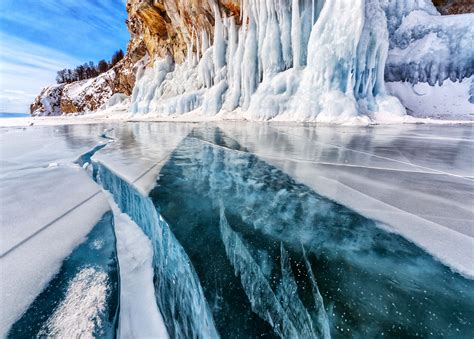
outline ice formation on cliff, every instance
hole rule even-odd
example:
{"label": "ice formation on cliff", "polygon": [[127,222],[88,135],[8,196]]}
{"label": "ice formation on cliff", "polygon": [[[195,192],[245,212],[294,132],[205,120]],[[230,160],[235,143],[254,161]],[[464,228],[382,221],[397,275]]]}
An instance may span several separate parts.
{"label": "ice formation on cliff", "polygon": [[426,117],[448,119],[473,120],[474,116],[474,106],[469,100],[469,87],[474,78],[474,50],[472,42],[474,38],[474,13],[469,14],[440,16],[431,1],[424,0],[418,1],[387,1],[384,6],[387,16],[390,35],[390,47],[385,72],[385,78],[389,92],[399,98],[410,114],[419,117]]}
{"label": "ice formation on cliff", "polygon": [[342,122],[368,116],[373,117],[380,113],[389,113],[393,116],[401,116],[406,113],[396,98],[387,95],[384,85],[384,69],[388,46],[388,33],[385,14],[378,0],[359,0],[350,3],[340,0],[326,1],[292,0],[268,1],[244,1],[242,5],[242,26],[238,27],[233,17],[222,18],[216,5],[215,10],[214,40],[211,46],[207,32],[197,32],[188,47],[189,51],[187,60],[181,65],[175,65],[170,58],[156,60],[153,69],[147,69],[137,76],[138,80],[133,93],[131,111],[136,114],[152,113],[164,116],[187,113],[200,108],[203,115],[213,116],[221,112],[228,112],[241,108],[243,117],[254,120],[266,120],[270,119]]}
{"label": "ice formation on cliff", "polygon": [[[313,121],[336,123],[405,121],[405,110],[412,116],[465,120],[472,118],[474,112],[468,88],[474,73],[474,14],[440,15],[431,0],[235,0],[231,1],[209,0],[196,13],[193,1],[164,1],[158,6],[142,0],[134,0],[129,7],[129,23],[132,37],[126,63],[96,78],[72,84],[46,87],[31,106],[32,115],[58,115],[68,112],[84,113],[104,109],[115,112],[129,110],[134,114],[148,114],[161,117],[177,116],[192,112],[190,119],[218,119],[222,117],[255,120]],[[167,27],[167,35],[162,36],[154,31],[162,24]],[[115,93],[129,94],[134,90],[130,99],[111,97]],[[143,8],[152,13],[148,19],[141,17]],[[187,5],[193,8],[189,13],[178,8]],[[168,23],[159,12],[160,5],[168,19]],[[178,33],[179,38],[165,39],[174,36]]]}

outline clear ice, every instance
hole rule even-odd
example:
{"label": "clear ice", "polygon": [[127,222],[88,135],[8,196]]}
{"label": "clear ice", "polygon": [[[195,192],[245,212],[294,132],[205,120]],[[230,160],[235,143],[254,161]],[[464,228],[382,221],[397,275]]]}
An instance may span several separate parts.
{"label": "clear ice", "polygon": [[[62,228],[51,228],[50,246],[30,248],[26,245],[43,238],[37,235],[1,257],[2,273],[5,266],[13,276],[23,274],[29,286],[11,290],[26,307],[19,313],[11,306],[8,312],[17,318],[7,329],[10,336],[119,336],[119,290],[135,271],[139,281],[147,285],[147,291],[121,291],[137,293],[137,299],[151,296],[147,303],[133,305],[138,313],[153,309],[160,312],[163,320],[155,330],[173,337],[295,337],[316,338],[375,337],[381,334],[394,337],[421,336],[466,337],[473,332],[474,287],[473,280],[454,272],[451,267],[469,276],[471,261],[464,255],[465,272],[447,259],[445,265],[418,245],[420,239],[365,216],[377,210],[375,201],[386,205],[397,203],[380,194],[398,187],[397,196],[404,196],[403,185],[415,186],[425,191],[407,200],[406,212],[396,214],[383,209],[387,222],[413,229],[425,226],[423,236],[434,243],[455,233],[472,241],[469,181],[472,176],[472,131],[464,126],[410,126],[378,128],[260,125],[228,123],[216,124],[143,124],[49,127],[28,131],[33,142],[40,141],[43,134],[65,148],[51,157],[39,150],[27,156],[17,150],[8,150],[10,160],[1,176],[2,188],[13,195],[13,185],[32,172],[38,174],[38,180],[63,171],[76,178],[77,201],[59,196],[60,208],[45,210],[51,215],[58,214],[99,188],[94,181],[110,192],[118,206],[142,231],[140,237],[148,243],[139,254],[139,271],[119,270],[115,245],[114,223],[122,222],[117,212],[107,207],[96,222],[80,206],[81,220],[68,215]],[[350,185],[364,194],[351,196],[369,203],[362,208],[353,201],[347,205],[357,207],[357,212],[318,193],[320,189],[329,195]],[[40,257],[49,263],[53,253],[55,265],[39,272],[44,281],[41,289],[31,283],[38,275],[24,275],[28,265],[17,265]],[[34,234],[37,225],[21,222],[15,237]],[[419,156],[433,151],[426,143],[443,149],[443,155]],[[322,186],[312,184],[328,173],[335,175]],[[435,180],[437,188],[423,185],[421,175]],[[47,194],[32,187],[37,204]],[[2,131],[3,145],[8,144],[6,137],[23,131]],[[358,175],[370,178],[380,189],[357,179]],[[461,241],[456,243],[456,251],[471,248]],[[15,252],[17,259],[12,266],[8,258]],[[142,275],[143,263],[148,265],[148,274]],[[421,218],[432,219],[426,223],[416,224]],[[56,246],[67,244],[69,253]],[[30,302],[24,300],[27,294],[35,296]],[[450,204],[439,198],[440,191]],[[97,212],[105,207],[100,202]],[[32,145],[23,145],[26,152]]]}

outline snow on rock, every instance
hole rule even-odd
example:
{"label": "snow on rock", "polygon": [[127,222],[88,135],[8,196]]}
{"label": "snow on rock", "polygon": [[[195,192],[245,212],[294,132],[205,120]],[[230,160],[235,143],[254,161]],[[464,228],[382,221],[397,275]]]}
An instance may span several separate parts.
{"label": "snow on rock", "polygon": [[[390,21],[389,27],[391,36],[389,53],[385,71],[385,78],[390,93],[398,97],[411,115],[418,117],[427,117],[441,119],[472,120],[474,116],[474,105],[469,100],[469,91],[474,73],[474,50],[472,41],[474,41],[474,13],[470,14],[440,16],[431,4],[421,2],[422,6],[416,6],[409,12],[391,7],[386,7],[387,17],[399,19]],[[395,15],[398,9],[400,15]]]}
{"label": "snow on rock", "polygon": [[447,16],[432,15],[424,11],[417,10],[410,13],[403,21],[398,29],[393,33],[392,46],[387,63],[386,81],[408,81],[412,83],[427,82],[433,87],[437,82],[441,86],[448,77],[452,82],[468,78],[474,74],[474,49],[472,45],[474,38],[474,14],[455,15]]}
{"label": "snow on rock", "polygon": [[60,101],[63,90],[65,86],[64,84],[59,84],[45,87],[41,92],[35,99],[35,100],[31,105],[30,109],[33,116],[54,116],[62,114],[61,110]]}
{"label": "snow on rock", "polygon": [[112,96],[113,92],[112,83],[115,76],[114,70],[111,70],[95,78],[77,82],[65,86],[61,100],[61,108],[62,112],[88,112],[97,110],[101,106]]}
{"label": "snow on rock", "polygon": [[[96,111],[101,108],[107,108],[125,101],[125,97],[131,94],[135,81],[135,76],[137,68],[145,58],[145,52],[144,41],[132,32],[132,37],[129,43],[126,56],[110,70],[94,78],[75,82],[68,84],[63,84],[46,87],[42,91],[35,99],[34,103],[30,107],[30,111],[33,116],[50,116],[71,113],[81,114]],[[112,96],[119,93],[123,95]]]}
{"label": "snow on rock", "polygon": [[34,116],[49,116],[60,115],[64,113],[85,113],[97,110],[101,106],[106,103],[113,93],[113,82],[116,75],[113,69],[94,78],[75,82],[68,84],[63,84],[46,87],[35,100],[31,107],[31,114]]}

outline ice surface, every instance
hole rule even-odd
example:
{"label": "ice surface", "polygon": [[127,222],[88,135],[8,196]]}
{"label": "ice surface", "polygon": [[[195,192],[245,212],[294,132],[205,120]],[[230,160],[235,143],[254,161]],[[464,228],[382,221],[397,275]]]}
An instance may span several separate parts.
{"label": "ice surface", "polygon": [[[238,333],[244,337],[291,331],[291,326],[304,331],[304,317],[298,317],[302,324],[291,317],[293,313],[305,314],[298,301],[290,298],[295,287],[288,264],[289,259],[299,298],[311,317],[314,329],[326,334],[319,311],[321,304],[312,286],[317,286],[329,318],[331,337],[359,336],[371,337],[383,332],[390,336],[429,335],[456,335],[472,331],[471,311],[474,300],[472,281],[450,270],[414,244],[378,223],[324,197],[296,181],[264,159],[251,153],[252,140],[260,145],[266,139],[262,131],[254,130],[253,136],[239,142],[224,131],[225,125],[221,125],[221,129],[198,127],[179,146],[162,169],[159,186],[149,194],[175,236],[191,260],[210,306],[217,329],[222,336]],[[285,135],[275,134],[267,148],[289,153],[300,150],[303,145],[285,143]],[[281,313],[273,296],[284,306],[291,300],[290,316],[274,316]],[[446,236],[436,229],[423,229],[425,237]],[[285,171],[297,173],[293,168],[304,167],[294,162],[286,167]],[[469,251],[461,264],[470,265]],[[313,181],[321,173],[315,168],[312,172]],[[242,133],[243,124],[236,124],[236,129]],[[336,138],[342,133],[341,129],[333,133]],[[323,153],[328,148],[321,145],[320,149]],[[458,243],[451,237],[451,246]],[[256,311],[260,318],[251,317]],[[221,216],[224,207],[225,219]],[[338,160],[344,161],[342,154]]]}
{"label": "ice surface", "polygon": [[141,193],[145,196],[154,186],[161,167],[172,151],[192,129],[192,125],[188,124],[174,124],[150,123],[146,124],[138,123],[130,123],[110,130],[106,133],[108,137],[116,140],[99,151],[93,156],[92,160],[104,165],[110,170],[132,185]]}
{"label": "ice surface", "polygon": [[[94,227],[82,244],[75,248],[71,254],[64,260],[59,271],[9,331],[8,336],[13,337],[23,336],[28,337],[83,337],[88,338],[99,337],[114,338],[118,321],[119,301],[119,271],[115,245],[116,241],[113,228],[113,219],[112,214],[109,210]],[[43,256],[44,251],[39,251],[36,255]]]}
{"label": "ice surface", "polygon": [[[92,261],[88,268],[77,264],[91,259],[116,260],[110,242],[111,214],[105,197],[87,174],[111,191],[120,209],[130,217],[114,211],[122,271],[121,335],[159,333],[170,336],[211,337],[223,336],[252,337],[290,333],[308,337],[375,336],[380,333],[400,337],[417,334],[424,336],[467,336],[472,333],[473,285],[465,276],[473,277],[473,139],[471,126],[411,126],[339,127],[221,122],[204,124],[151,123],[6,129],[0,133],[2,144],[2,187],[9,199],[2,206],[2,255],[0,261],[2,272],[2,303],[12,306],[2,310],[0,327],[5,334],[13,323],[12,334],[34,323],[29,332],[72,336],[97,331],[87,316],[70,323],[83,309],[104,324],[113,324],[117,315],[113,297],[116,272],[101,269],[109,265]],[[37,223],[12,210],[20,200],[22,214],[37,213]],[[3,220],[19,220],[16,228]],[[56,188],[59,184],[69,187],[66,193]],[[42,228],[49,215],[54,218]],[[109,253],[95,256],[96,250]],[[17,189],[21,181],[25,193]],[[101,328],[109,333],[110,325]]]}
{"label": "ice surface", "polygon": [[89,233],[109,208],[108,204],[99,187],[91,181],[81,168],[73,164],[74,159],[81,153],[86,151],[100,141],[98,129],[93,126],[78,126],[74,128],[62,126],[60,127],[17,129],[2,129],[0,136],[2,163],[0,167],[0,196],[2,197],[0,206],[1,226],[0,258],[1,272],[2,307],[0,323],[0,335],[4,335],[10,327],[35,299],[60,269],[63,261],[76,247],[84,241]]}
{"label": "ice surface", "polygon": [[473,260],[465,260],[473,257],[472,251],[474,230],[472,205],[473,201],[472,192],[473,163],[472,150],[473,145],[472,130],[470,126],[437,127],[419,126],[398,126],[383,128],[336,128],[265,125],[243,127],[226,123],[221,128],[249,150],[268,162],[284,170],[319,193],[354,209],[363,215],[387,224],[456,270],[470,276],[474,276]]}
{"label": "ice surface", "polygon": [[109,201],[111,204],[114,214],[114,218],[115,230],[117,238],[117,253],[120,265],[120,318],[118,330],[118,338],[160,338],[165,339],[169,337],[162,317],[157,305],[155,295],[153,283],[154,276],[153,265],[153,248],[151,242],[139,227],[131,220],[129,216],[121,212],[110,195]]}
{"label": "ice surface", "polygon": [[221,208],[219,227],[228,258],[235,270],[236,275],[240,276],[243,288],[251,304],[252,310],[269,323],[280,337],[329,338],[329,325],[322,301],[319,295],[320,311],[324,312],[325,323],[321,324],[315,323],[322,326],[315,329],[310,315],[298,296],[298,288],[291,269],[288,254],[281,244],[281,261],[282,279],[275,295],[259,264],[255,261],[247,247],[237,233],[233,231],[225,216],[224,209]]}

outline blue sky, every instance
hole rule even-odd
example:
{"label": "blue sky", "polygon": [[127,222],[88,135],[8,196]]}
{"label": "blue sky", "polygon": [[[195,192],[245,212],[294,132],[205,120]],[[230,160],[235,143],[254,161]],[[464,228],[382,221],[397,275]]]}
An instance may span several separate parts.
{"label": "blue sky", "polygon": [[113,52],[121,48],[125,51],[129,36],[125,22],[127,15],[125,8],[125,0],[0,0],[0,112],[28,112],[30,104],[44,86],[55,83],[56,72],[61,69],[78,65],[91,60],[95,62],[101,59],[109,60]]}

